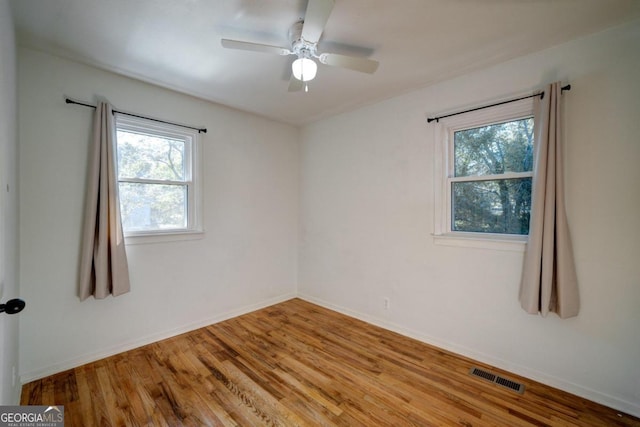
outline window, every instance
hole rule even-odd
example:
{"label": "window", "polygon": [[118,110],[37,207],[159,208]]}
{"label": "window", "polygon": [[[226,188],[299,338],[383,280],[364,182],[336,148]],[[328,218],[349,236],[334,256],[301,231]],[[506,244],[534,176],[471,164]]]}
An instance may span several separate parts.
{"label": "window", "polygon": [[533,177],[534,142],[533,133],[533,102],[531,98],[444,119],[437,126],[436,182],[436,236],[482,240],[525,241],[528,234],[531,203],[531,192]]}
{"label": "window", "polygon": [[126,237],[192,233],[201,231],[198,210],[200,204],[199,198],[197,158],[198,152],[198,133],[176,126],[158,123],[150,120],[116,114],[117,171],[121,212],[124,233]]}

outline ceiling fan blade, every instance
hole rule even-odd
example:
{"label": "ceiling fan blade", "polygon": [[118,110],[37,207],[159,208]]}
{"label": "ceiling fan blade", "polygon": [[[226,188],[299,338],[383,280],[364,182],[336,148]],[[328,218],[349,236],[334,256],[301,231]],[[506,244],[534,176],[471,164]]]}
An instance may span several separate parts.
{"label": "ceiling fan blade", "polygon": [[308,42],[313,43],[317,43],[321,36],[327,21],[335,4],[335,0],[309,0],[305,15],[303,28],[302,31],[302,38]]}
{"label": "ceiling fan blade", "polygon": [[290,79],[288,90],[288,92],[296,92],[302,90],[304,86],[304,83],[300,80],[297,79],[292,75]]}
{"label": "ceiling fan blade", "polygon": [[373,74],[377,69],[379,65],[379,62],[371,59],[355,57],[344,55],[328,53],[324,53],[319,56],[320,62],[326,65],[344,68],[366,73]]}
{"label": "ceiling fan blade", "polygon": [[221,39],[221,44],[224,48],[251,51],[276,54],[284,56],[292,53],[289,49],[275,46],[241,41],[226,39]]}

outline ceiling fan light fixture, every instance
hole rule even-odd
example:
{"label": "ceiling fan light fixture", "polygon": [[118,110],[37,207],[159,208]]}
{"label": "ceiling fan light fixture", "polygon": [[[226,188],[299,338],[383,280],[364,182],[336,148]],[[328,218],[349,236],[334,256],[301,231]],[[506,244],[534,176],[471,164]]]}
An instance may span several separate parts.
{"label": "ceiling fan light fixture", "polygon": [[304,82],[313,80],[315,78],[317,71],[317,66],[316,62],[311,59],[305,57],[301,57],[296,59],[292,64],[292,71],[295,78]]}

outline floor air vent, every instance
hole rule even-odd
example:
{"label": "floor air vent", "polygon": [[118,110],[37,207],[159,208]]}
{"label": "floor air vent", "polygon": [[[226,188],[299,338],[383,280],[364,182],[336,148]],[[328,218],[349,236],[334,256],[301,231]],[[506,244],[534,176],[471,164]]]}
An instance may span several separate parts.
{"label": "floor air vent", "polygon": [[469,373],[474,376],[481,378],[488,381],[522,394],[524,393],[525,385],[517,382],[500,376],[485,370],[481,369],[477,367],[472,367]]}

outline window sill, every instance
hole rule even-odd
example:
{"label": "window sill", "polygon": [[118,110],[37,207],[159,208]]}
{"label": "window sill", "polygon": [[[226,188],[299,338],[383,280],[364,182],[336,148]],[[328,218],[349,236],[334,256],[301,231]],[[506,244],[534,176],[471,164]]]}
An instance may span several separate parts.
{"label": "window sill", "polygon": [[184,241],[198,240],[204,238],[204,231],[176,231],[174,232],[139,234],[125,235],[125,245],[151,244]]}
{"label": "window sill", "polygon": [[434,242],[439,245],[448,246],[498,250],[505,251],[520,252],[524,252],[528,238],[527,236],[504,235],[494,234],[466,233],[448,233],[444,234],[433,234]]}

